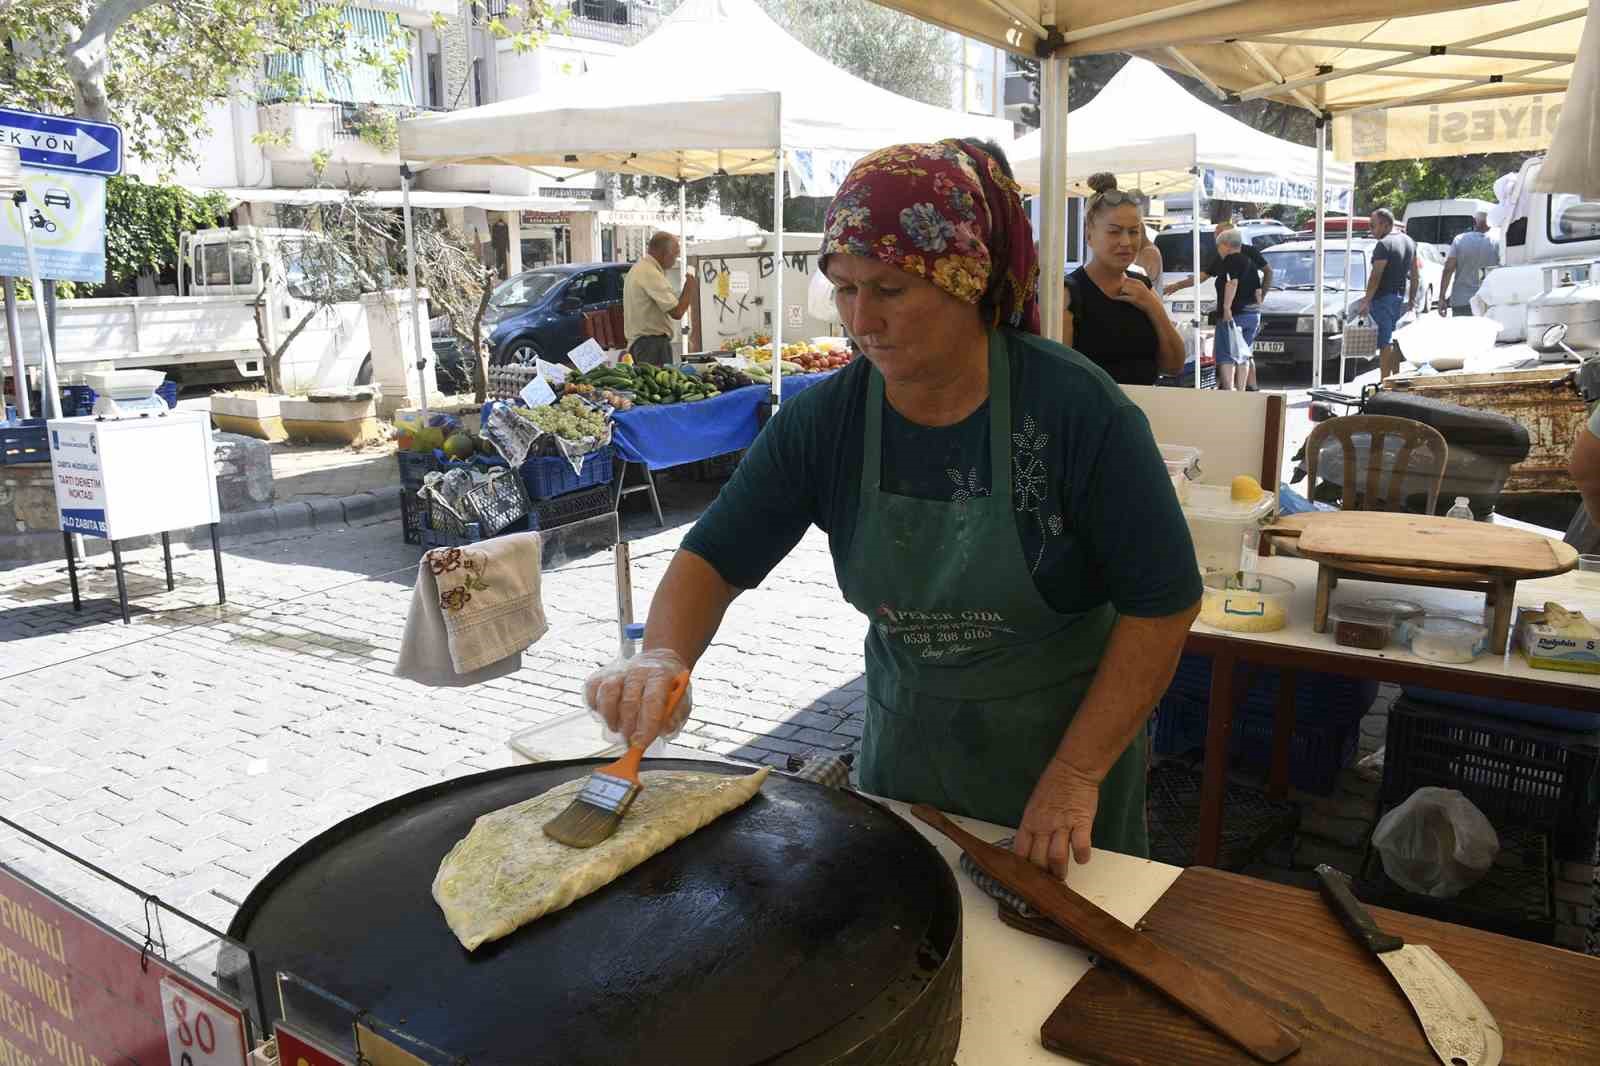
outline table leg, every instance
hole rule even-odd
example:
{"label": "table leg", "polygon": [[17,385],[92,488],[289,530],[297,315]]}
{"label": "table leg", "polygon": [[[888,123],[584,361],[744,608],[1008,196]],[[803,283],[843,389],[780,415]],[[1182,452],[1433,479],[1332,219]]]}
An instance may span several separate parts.
{"label": "table leg", "polygon": [[1230,654],[1218,654],[1213,660],[1210,692],[1204,768],[1200,802],[1199,827],[1194,860],[1196,865],[1216,866],[1220,858],[1221,836],[1232,723],[1234,715],[1234,692],[1236,657]]}
{"label": "table leg", "polygon": [[119,604],[122,618],[125,624],[131,624],[126,584],[119,544],[117,540],[111,540],[111,547],[113,558],[114,570],[118,591]]}
{"label": "table leg", "polygon": [[68,573],[74,611],[81,611],[81,600],[76,563],[76,554],[71,533],[63,531],[63,536]]}
{"label": "table leg", "polygon": [[647,465],[643,469],[648,489],[648,494],[657,524],[659,528],[664,528],[664,519],[652,474]]}
{"label": "table leg", "polygon": [[1504,655],[1508,644],[1510,626],[1515,607],[1515,582],[1504,579],[1497,579],[1491,586],[1493,595],[1492,626],[1490,637],[1490,650],[1495,654]]}
{"label": "table leg", "polygon": [[213,553],[219,605],[224,605],[226,601],[225,587],[219,541],[219,523],[211,523],[210,528],[210,534]]}
{"label": "table leg", "polygon": [[1326,631],[1333,576],[1329,568],[1325,565],[1319,564],[1313,623],[1313,631],[1320,634]]}
{"label": "table leg", "polygon": [[175,587],[172,566],[172,561],[169,532],[162,532],[161,537],[163,550],[166,580],[168,590],[172,591]]}
{"label": "table leg", "polygon": [[1271,757],[1267,787],[1267,796],[1277,802],[1287,798],[1291,744],[1295,720],[1295,702],[1297,675],[1295,671],[1286,669],[1280,672],[1278,693],[1274,714]]}

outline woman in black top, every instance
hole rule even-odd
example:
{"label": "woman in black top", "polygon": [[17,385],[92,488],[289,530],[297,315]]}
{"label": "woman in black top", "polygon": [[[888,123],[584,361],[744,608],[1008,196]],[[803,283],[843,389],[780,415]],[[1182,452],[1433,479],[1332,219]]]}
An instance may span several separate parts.
{"label": "woman in black top", "polygon": [[1118,191],[1113,175],[1096,173],[1088,182],[1097,193],[1089,202],[1085,216],[1091,260],[1066,278],[1063,342],[1095,362],[1120,384],[1151,385],[1159,375],[1179,374],[1186,360],[1183,341],[1144,274],[1130,272],[1144,227],[1136,194]]}

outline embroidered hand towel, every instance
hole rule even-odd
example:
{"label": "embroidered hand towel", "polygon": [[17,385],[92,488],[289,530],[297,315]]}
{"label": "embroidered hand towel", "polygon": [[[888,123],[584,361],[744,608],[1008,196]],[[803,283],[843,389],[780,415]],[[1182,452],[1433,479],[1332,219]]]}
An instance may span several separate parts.
{"label": "embroidered hand towel", "polygon": [[458,548],[439,548],[423,554],[395,674],[424,684],[458,686],[474,684],[516,671],[521,665],[521,652],[544,635],[548,628],[540,596],[540,538],[536,532],[506,536]]}

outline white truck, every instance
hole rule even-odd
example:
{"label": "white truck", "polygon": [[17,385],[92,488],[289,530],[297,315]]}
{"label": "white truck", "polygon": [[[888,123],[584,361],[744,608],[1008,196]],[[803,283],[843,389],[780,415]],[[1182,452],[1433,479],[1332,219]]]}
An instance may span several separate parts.
{"label": "white truck", "polygon": [[[307,255],[321,235],[305,230],[243,227],[200,231],[182,236],[180,247],[180,296],[59,299],[56,304],[55,355],[61,384],[77,383],[87,372],[142,368],[161,369],[181,387],[258,380],[264,377],[264,358],[258,340],[257,305],[262,304],[267,341],[273,349],[317,303],[307,298],[308,284],[331,285],[337,301],[319,311],[291,344],[281,364],[284,389],[292,394],[313,388],[368,383],[372,377],[370,333],[361,294],[377,287],[350,262],[327,278],[328,254]],[[21,306],[21,345],[30,369],[37,368],[41,350],[31,303]],[[308,259],[317,263],[319,278],[307,279]]]}
{"label": "white truck", "polygon": [[1544,160],[1538,156],[1525,162],[1499,207],[1504,211],[1502,265],[1488,274],[1478,294],[1482,312],[1500,323],[1500,342],[1538,341],[1527,334],[1528,301],[1549,290],[1546,273],[1555,271],[1554,284],[1569,276],[1576,281],[1588,278],[1590,265],[1600,259],[1600,202],[1587,201],[1574,194],[1536,192],[1530,187]]}

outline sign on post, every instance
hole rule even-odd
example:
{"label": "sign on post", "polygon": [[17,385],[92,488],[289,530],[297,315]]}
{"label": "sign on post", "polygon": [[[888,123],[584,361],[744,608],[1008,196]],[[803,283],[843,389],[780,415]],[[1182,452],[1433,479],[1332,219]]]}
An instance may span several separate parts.
{"label": "sign on post", "polygon": [[106,177],[121,174],[123,165],[122,132],[119,126],[70,117],[56,116],[9,108],[0,108],[0,144],[18,149],[22,166],[78,172]]}

